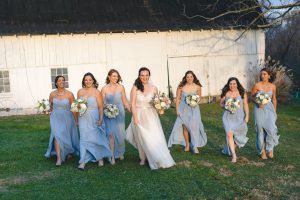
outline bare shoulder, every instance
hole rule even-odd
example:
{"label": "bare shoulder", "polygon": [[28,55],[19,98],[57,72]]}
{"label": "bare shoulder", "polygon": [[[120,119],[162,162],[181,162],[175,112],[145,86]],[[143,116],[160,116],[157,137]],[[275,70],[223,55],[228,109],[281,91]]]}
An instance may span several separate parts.
{"label": "bare shoulder", "polygon": [[197,84],[196,83],[196,88],[197,90],[201,90],[201,86]]}
{"label": "bare shoulder", "polygon": [[81,96],[83,93],[84,95],[84,88],[82,88],[78,90],[77,94]]}
{"label": "bare shoulder", "polygon": [[51,97],[49,98],[53,98],[55,95],[56,90],[55,90],[51,92],[49,96]]}
{"label": "bare shoulder", "polygon": [[276,85],[272,83],[271,84],[270,82],[271,86],[272,89],[276,89]]}
{"label": "bare shoulder", "polygon": [[177,88],[177,92],[181,92],[183,88],[183,87],[178,86]]}
{"label": "bare shoulder", "polygon": [[67,94],[67,95],[74,96],[74,95],[71,91],[67,90],[65,90]]}
{"label": "bare shoulder", "polygon": [[117,92],[122,92],[124,89],[123,85],[119,83],[117,83],[117,87],[116,88]]}
{"label": "bare shoulder", "polygon": [[105,93],[108,87],[108,85],[106,85],[101,88],[101,92],[104,92]]}
{"label": "bare shoulder", "polygon": [[98,95],[101,94],[101,91],[95,88],[94,92],[96,92],[94,93]]}
{"label": "bare shoulder", "polygon": [[137,89],[138,88],[134,85],[131,87],[133,88],[131,89],[136,91]]}
{"label": "bare shoulder", "polygon": [[261,86],[261,82],[256,82],[258,83],[255,83],[252,89],[253,90],[258,90]]}
{"label": "bare shoulder", "polygon": [[151,89],[153,90],[157,90],[157,87],[155,85],[151,85]]}

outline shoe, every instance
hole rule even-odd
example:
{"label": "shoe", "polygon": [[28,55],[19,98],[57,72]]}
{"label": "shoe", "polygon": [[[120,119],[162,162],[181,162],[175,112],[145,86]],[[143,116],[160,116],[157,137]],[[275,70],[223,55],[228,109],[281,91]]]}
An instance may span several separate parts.
{"label": "shoe", "polygon": [[[111,165],[114,165],[115,163],[115,158],[113,157],[112,156],[110,161]],[[99,162],[100,162],[100,161],[99,160]]]}
{"label": "shoe", "polygon": [[83,170],[84,170],[85,164],[86,163],[80,163],[78,167],[78,169]]}
{"label": "shoe", "polygon": [[124,160],[124,155],[121,155],[119,159],[122,160]]}
{"label": "shoe", "polygon": [[273,156],[274,158],[273,151],[271,151],[267,153],[267,157],[271,158],[272,160]]}
{"label": "shoe", "polygon": [[145,160],[141,160],[139,164],[143,166],[144,164],[145,166]]}
{"label": "shoe", "polygon": [[103,159],[102,159],[98,161],[98,166],[100,167],[104,166],[104,164]]}
{"label": "shoe", "polygon": [[199,154],[199,151],[197,147],[194,147],[193,150],[194,154]]}
{"label": "shoe", "polygon": [[61,166],[61,162],[62,164],[61,160],[57,160],[56,165],[57,166]]}

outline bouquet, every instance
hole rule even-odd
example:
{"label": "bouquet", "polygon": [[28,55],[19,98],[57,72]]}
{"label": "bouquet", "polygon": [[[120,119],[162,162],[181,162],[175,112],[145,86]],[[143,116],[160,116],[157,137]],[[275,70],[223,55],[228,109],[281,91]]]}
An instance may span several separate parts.
{"label": "bouquet", "polygon": [[50,103],[48,99],[42,99],[40,102],[38,99],[37,108],[39,113],[47,114],[50,113]]}
{"label": "bouquet", "polygon": [[169,108],[170,108],[171,102],[169,98],[167,97],[165,93],[158,92],[158,93],[153,96],[155,97],[153,97],[151,102],[152,104],[159,113],[160,114],[164,114],[164,110],[165,110]]}
{"label": "bouquet", "polygon": [[240,103],[239,99],[235,98],[228,98],[226,101],[225,105],[225,109],[229,111],[230,111],[231,114],[235,113],[238,108],[240,107]]}
{"label": "bouquet", "polygon": [[116,118],[118,116],[119,112],[119,111],[118,107],[114,104],[104,104],[104,115],[109,118],[111,119],[112,118]]}
{"label": "bouquet", "polygon": [[259,104],[265,105],[266,104],[270,102],[271,102],[271,97],[266,93],[260,93],[260,92],[256,94],[256,102]]}
{"label": "bouquet", "polygon": [[71,111],[74,112],[78,112],[81,117],[86,111],[87,109],[87,100],[79,99],[75,100],[71,105]]}
{"label": "bouquet", "polygon": [[200,96],[197,94],[192,94],[188,95],[185,99],[185,100],[188,106],[192,107],[196,107],[200,102]]}

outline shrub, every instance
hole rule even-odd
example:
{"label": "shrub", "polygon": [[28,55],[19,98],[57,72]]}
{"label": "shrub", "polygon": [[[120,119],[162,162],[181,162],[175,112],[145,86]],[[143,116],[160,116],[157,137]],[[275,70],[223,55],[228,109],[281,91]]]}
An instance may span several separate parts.
{"label": "shrub", "polygon": [[278,61],[272,60],[270,56],[268,56],[266,60],[257,62],[257,65],[253,66],[253,67],[250,74],[251,74],[250,81],[251,85],[254,85],[254,83],[258,82],[260,77],[260,70],[263,68],[268,68],[271,72],[271,77],[273,77],[273,82],[271,83],[275,84],[277,91],[277,101],[285,103],[291,100],[291,93],[293,86],[293,75],[290,68],[289,70]]}

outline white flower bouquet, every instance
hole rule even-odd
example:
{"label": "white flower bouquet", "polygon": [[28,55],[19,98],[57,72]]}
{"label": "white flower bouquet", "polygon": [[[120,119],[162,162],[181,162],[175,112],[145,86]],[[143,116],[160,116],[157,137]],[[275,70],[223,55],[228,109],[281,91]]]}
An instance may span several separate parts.
{"label": "white flower bouquet", "polygon": [[200,102],[200,96],[197,94],[192,94],[188,95],[185,99],[185,100],[188,106],[192,107],[196,107]]}
{"label": "white flower bouquet", "polygon": [[111,118],[109,119],[115,118],[119,115],[119,111],[118,107],[114,104],[104,104],[104,115],[109,118]]}
{"label": "white flower bouquet", "polygon": [[230,111],[231,115],[232,113],[233,115],[240,106],[240,102],[239,99],[235,98],[228,98],[225,103],[225,109],[229,111]]}
{"label": "white flower bouquet", "polygon": [[153,97],[151,102],[154,107],[158,112],[160,114],[164,114],[164,110],[168,109],[169,107],[170,109],[171,102],[169,98],[167,97],[165,93],[158,92],[158,93],[153,96],[155,97]]}
{"label": "white flower bouquet", "polygon": [[74,112],[78,112],[81,117],[86,111],[87,109],[87,100],[79,99],[75,100],[71,105],[71,111]]}
{"label": "white flower bouquet", "polygon": [[266,93],[258,92],[256,95],[256,102],[259,104],[265,105],[266,104],[270,102],[271,102],[271,97]]}
{"label": "white flower bouquet", "polygon": [[50,112],[50,103],[48,99],[42,99],[40,102],[39,99],[37,105],[38,113],[49,114]]}

